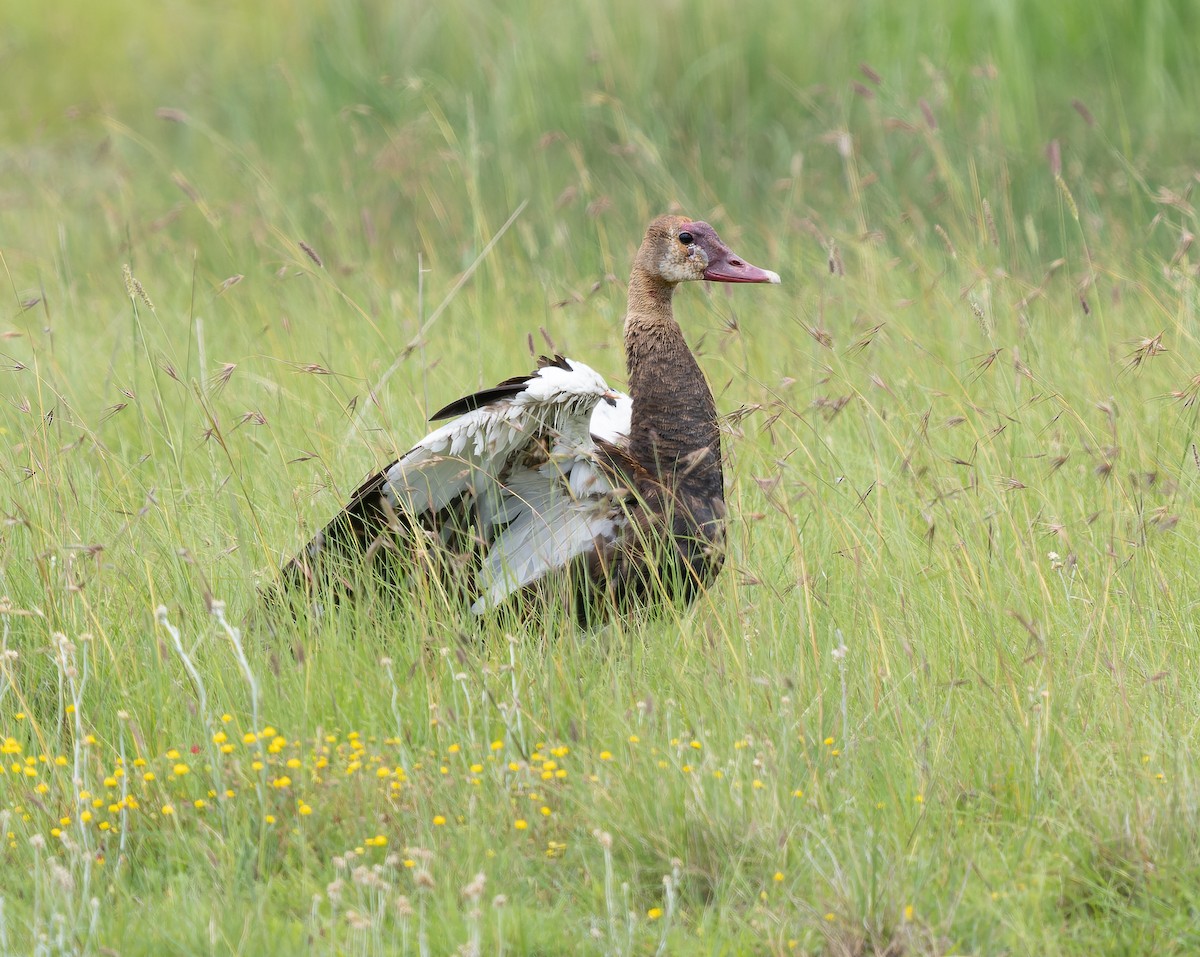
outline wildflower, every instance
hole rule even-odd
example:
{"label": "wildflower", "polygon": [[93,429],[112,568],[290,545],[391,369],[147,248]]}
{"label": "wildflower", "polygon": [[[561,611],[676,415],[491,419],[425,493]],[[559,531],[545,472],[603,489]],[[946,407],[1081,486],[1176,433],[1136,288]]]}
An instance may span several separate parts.
{"label": "wildflower", "polygon": [[490,745],[490,749],[493,751],[497,751],[502,750],[504,746],[503,741],[499,740],[493,740]]}
{"label": "wildflower", "polygon": [[911,922],[913,918],[914,912],[914,907],[911,903],[904,908],[904,920],[907,922]]}
{"label": "wildflower", "polygon": [[273,825],[276,821],[274,815],[269,814],[264,816],[264,821],[269,825]]}
{"label": "wildflower", "polygon": [[312,807],[302,801],[301,802],[298,809],[298,813],[303,816],[309,816],[312,812]]}
{"label": "wildflower", "polygon": [[214,744],[224,744],[228,739],[224,731],[218,731],[211,737]]}
{"label": "wildflower", "polygon": [[173,806],[170,804],[164,804],[160,810],[162,815],[167,816],[172,816],[175,812]]}
{"label": "wildflower", "polygon": [[447,822],[444,816],[439,814],[433,818],[433,822],[434,826],[442,826]]}
{"label": "wildflower", "polygon": [[183,776],[189,773],[190,769],[188,765],[184,763],[176,763],[173,767],[173,773],[177,776]]}
{"label": "wildflower", "polygon": [[612,753],[606,750],[601,752],[599,756],[601,761],[611,761],[613,757]]}
{"label": "wildflower", "polygon": [[462,889],[463,896],[468,900],[474,902],[480,899],[484,890],[486,882],[486,877],[482,872],[478,872],[471,882]]}
{"label": "wildflower", "polygon": [[774,872],[773,878],[774,882],[778,883],[784,881],[784,875],[781,871]]}
{"label": "wildflower", "polygon": [[832,746],[834,742],[834,737],[826,737],[823,742],[825,746]]}
{"label": "wildflower", "polygon": [[662,908],[656,907],[652,907],[647,912],[647,918],[652,921],[658,920],[662,916],[663,912]]}
{"label": "wildflower", "polygon": [[171,760],[175,760],[179,758],[180,754],[178,750],[172,748],[167,751],[165,755],[167,759]]}
{"label": "wildflower", "polygon": [[147,782],[153,782],[156,777],[154,772],[145,772],[143,775],[143,780]]}
{"label": "wildflower", "polygon": [[528,826],[527,820],[521,819],[517,819],[514,823],[514,827],[518,830],[525,830]]}

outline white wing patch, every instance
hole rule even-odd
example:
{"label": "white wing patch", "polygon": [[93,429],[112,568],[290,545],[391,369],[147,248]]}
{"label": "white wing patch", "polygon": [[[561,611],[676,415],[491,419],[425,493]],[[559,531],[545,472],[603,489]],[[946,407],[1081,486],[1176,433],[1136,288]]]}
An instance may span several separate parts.
{"label": "white wing patch", "polygon": [[596,406],[591,419],[590,428],[591,434],[612,444],[625,446],[631,431],[632,398],[628,395],[617,393],[613,403],[603,402]]}
{"label": "white wing patch", "polygon": [[478,614],[495,607],[522,588],[565,566],[601,542],[614,539],[625,524],[624,512],[614,498],[612,484],[597,463],[594,436],[620,445],[629,434],[631,407],[630,397],[612,392],[599,374],[582,363],[569,360],[540,368],[519,393],[498,399],[463,415],[429,434],[386,472],[385,494],[394,508],[413,515],[444,510],[465,495],[473,506],[475,531],[488,546],[478,574],[477,597],[471,609]]}

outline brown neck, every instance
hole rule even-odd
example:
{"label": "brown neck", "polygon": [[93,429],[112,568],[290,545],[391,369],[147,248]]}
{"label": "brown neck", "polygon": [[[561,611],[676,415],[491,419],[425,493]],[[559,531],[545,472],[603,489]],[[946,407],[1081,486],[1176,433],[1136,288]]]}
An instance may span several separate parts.
{"label": "brown neck", "polygon": [[629,303],[624,332],[630,390],[633,400],[630,451],[636,461],[669,487],[703,497],[704,501],[723,500],[723,483],[717,414],[712,393],[673,316],[671,301],[675,285],[662,281],[636,266],[629,284]]}

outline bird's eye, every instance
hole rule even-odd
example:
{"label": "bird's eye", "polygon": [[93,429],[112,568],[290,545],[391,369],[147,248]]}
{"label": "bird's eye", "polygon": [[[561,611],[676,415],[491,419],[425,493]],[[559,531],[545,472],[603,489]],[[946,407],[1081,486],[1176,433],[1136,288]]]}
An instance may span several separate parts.
{"label": "bird's eye", "polygon": [[689,232],[684,231],[678,234],[678,239],[682,244],[689,245],[694,243],[694,236]]}

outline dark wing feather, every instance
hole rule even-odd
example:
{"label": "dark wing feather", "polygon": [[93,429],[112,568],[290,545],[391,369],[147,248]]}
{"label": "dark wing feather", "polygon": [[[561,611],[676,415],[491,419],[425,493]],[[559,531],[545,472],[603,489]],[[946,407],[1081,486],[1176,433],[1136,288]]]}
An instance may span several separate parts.
{"label": "dark wing feather", "polygon": [[556,355],[553,359],[543,356],[539,356],[537,368],[532,374],[512,377],[501,382],[494,386],[455,400],[430,416],[430,421],[437,421],[462,415],[505,398],[512,397],[523,391],[540,370],[550,366],[556,367],[569,372],[572,368],[562,355]]}

